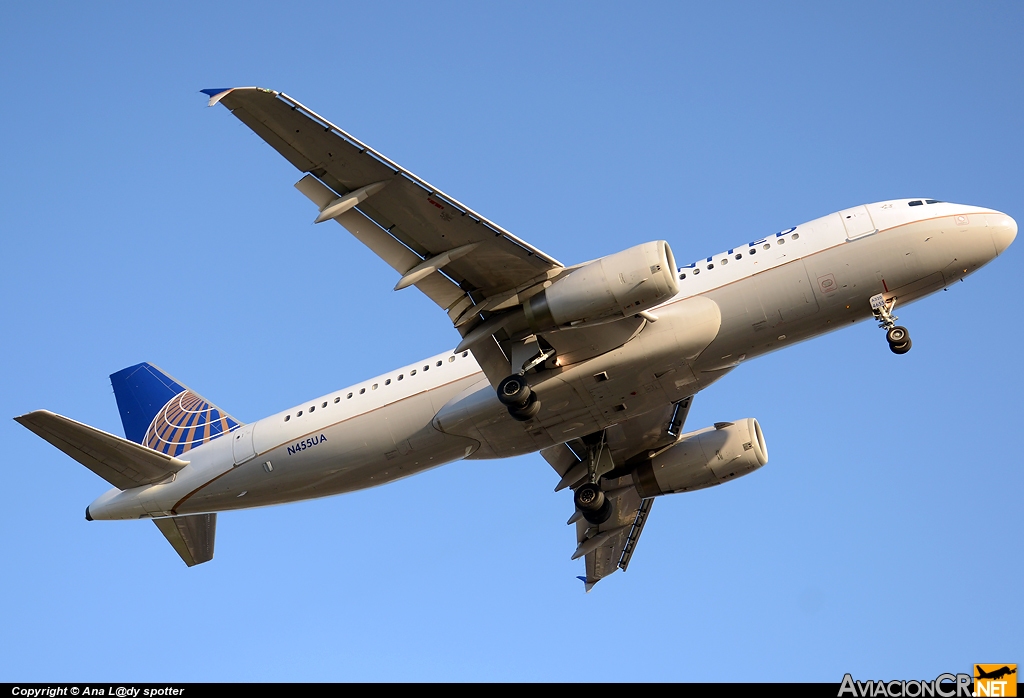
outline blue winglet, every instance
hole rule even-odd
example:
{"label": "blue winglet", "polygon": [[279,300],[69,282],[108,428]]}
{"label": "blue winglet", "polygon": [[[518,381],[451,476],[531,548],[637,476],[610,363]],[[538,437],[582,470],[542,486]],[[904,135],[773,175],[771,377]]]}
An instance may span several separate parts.
{"label": "blue winglet", "polygon": [[211,107],[215,106],[222,98],[235,89],[236,88],[210,88],[201,90],[200,92],[209,96],[208,106]]}

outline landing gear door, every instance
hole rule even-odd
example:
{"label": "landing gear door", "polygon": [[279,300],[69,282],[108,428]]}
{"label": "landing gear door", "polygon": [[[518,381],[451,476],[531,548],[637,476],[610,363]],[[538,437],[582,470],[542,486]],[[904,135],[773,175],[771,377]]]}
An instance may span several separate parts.
{"label": "landing gear door", "polygon": [[862,205],[842,211],[839,214],[845,226],[848,240],[852,240],[875,233],[877,230],[866,207]]}
{"label": "landing gear door", "polygon": [[231,433],[234,464],[237,466],[249,460],[255,456],[255,451],[253,439],[254,424],[248,424],[240,427]]}

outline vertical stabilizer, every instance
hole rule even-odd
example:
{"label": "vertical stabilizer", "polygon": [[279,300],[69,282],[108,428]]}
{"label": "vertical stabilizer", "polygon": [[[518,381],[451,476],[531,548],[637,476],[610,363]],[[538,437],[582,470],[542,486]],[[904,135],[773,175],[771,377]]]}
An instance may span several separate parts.
{"label": "vertical stabilizer", "polygon": [[216,438],[237,428],[242,424],[152,364],[141,363],[116,372],[110,376],[126,438],[130,440],[171,456],[178,456],[196,446]]}

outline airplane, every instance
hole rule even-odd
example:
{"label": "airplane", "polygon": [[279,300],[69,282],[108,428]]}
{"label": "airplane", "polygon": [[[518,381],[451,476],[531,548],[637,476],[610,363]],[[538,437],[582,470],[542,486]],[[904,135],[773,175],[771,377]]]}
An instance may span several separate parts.
{"label": "airplane", "polygon": [[977,674],[975,678],[978,679],[992,679],[997,680],[1009,675],[1016,673],[1016,666],[1012,669],[1008,666],[1005,665],[1000,668],[990,672],[986,672],[976,665]]}
{"label": "airplane", "polygon": [[679,266],[668,241],[649,241],[598,259],[566,266],[379,153],[284,93],[257,87],[204,90],[210,107],[221,104],[303,174],[294,187],[317,207],[316,224],[334,220],[397,272],[396,291],[414,286],[443,310],[462,339],[456,348],[305,402],[253,423],[244,424],[150,362],[137,364],[110,375],[125,439],[42,409],[14,419],[87,467],[114,486],[86,507],[86,520],[151,519],[189,567],[213,559],[217,513],[334,495],[376,486],[460,459],[496,459],[539,451],[556,473],[556,491],[571,489],[577,545],[571,558],[583,558],[585,591],[619,569],[626,570],[657,497],[720,485],[763,467],[769,461],[765,437],[756,418],[737,419],[686,432],[684,427],[694,396],[747,360],[873,317],[894,354],[910,352],[912,340],[893,310],[964,279],[1005,251],[1018,233],[1014,218],[993,209],[923,198],[891,200],[849,208]]}
{"label": "airplane", "polygon": [[975,665],[978,673],[974,679],[993,679],[997,680],[1008,676],[1012,673],[1017,673],[1017,667],[1015,663],[1014,668],[1005,665],[987,672],[979,666]]}

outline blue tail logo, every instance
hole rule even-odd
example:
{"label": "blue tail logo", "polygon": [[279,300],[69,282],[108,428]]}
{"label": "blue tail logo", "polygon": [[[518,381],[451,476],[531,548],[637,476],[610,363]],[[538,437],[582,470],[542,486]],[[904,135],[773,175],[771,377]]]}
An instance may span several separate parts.
{"label": "blue tail logo", "polygon": [[212,440],[239,427],[241,423],[152,364],[141,363],[122,370],[110,376],[126,437],[130,440],[171,456],[177,456],[199,445]]}

